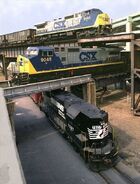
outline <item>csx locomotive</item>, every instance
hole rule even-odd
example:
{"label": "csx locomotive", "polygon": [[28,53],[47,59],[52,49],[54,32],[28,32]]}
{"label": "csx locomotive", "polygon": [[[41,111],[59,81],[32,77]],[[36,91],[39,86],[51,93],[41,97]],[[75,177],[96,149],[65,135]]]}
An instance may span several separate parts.
{"label": "csx locomotive", "polygon": [[77,75],[92,73],[94,73],[94,75],[101,74],[105,74],[105,68],[109,68],[107,70],[108,73],[109,71],[114,73],[114,69],[109,69],[115,66],[115,72],[118,66],[119,68],[119,73],[123,69],[123,65],[124,63],[120,61],[119,51],[115,48],[116,49],[109,48],[111,49],[103,48],[83,48],[77,47],[63,48],[63,51],[57,52],[53,49],[55,48],[47,47],[40,46],[38,47],[29,47],[26,52],[24,56],[18,55],[17,60],[16,67],[13,72],[12,70],[13,76],[12,75],[13,81],[22,82],[35,82],[45,80],[58,78],[63,77],[67,77]]}
{"label": "csx locomotive", "polygon": [[36,29],[28,29],[14,32],[3,35],[0,35],[0,45],[4,45],[18,43],[24,43],[39,42],[43,40],[50,39],[57,40],[63,38],[78,38],[90,36],[94,36],[98,34],[108,34],[112,32],[112,25],[110,19],[110,17],[105,13],[98,9],[91,9],[89,10],[84,11],[62,18],[56,19],[52,21],[47,21],[43,23],[35,25]]}
{"label": "csx locomotive", "polygon": [[83,100],[79,98],[71,93],[66,91],[58,90],[59,91],[48,92],[44,92],[43,98],[42,109],[46,114],[50,120],[60,131],[63,134],[67,137],[74,146],[76,150],[80,153],[89,164],[90,168],[95,171],[99,171],[112,166],[117,163],[118,159],[118,153],[117,144],[115,139],[113,130],[108,120],[108,115],[105,111],[101,110],[95,106],[87,103]]}
{"label": "csx locomotive", "polygon": [[84,36],[92,36],[96,34],[101,34],[110,33],[112,28],[111,23],[109,16],[105,13],[98,9],[89,9],[91,10],[84,11],[62,18],[56,19],[52,21],[47,21],[43,23],[35,25],[37,29],[36,34],[36,36],[40,36],[44,35],[47,37],[48,34],[50,39],[51,37],[52,36],[71,36],[75,34],[79,37]]}

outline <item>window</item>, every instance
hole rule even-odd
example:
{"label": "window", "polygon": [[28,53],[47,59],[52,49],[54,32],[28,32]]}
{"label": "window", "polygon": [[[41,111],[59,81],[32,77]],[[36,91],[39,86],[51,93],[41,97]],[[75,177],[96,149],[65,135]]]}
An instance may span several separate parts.
{"label": "window", "polygon": [[44,57],[49,56],[53,56],[53,51],[40,51],[41,56]]}
{"label": "window", "polygon": [[75,18],[79,17],[79,15],[81,14],[77,13],[75,14]]}
{"label": "window", "polygon": [[48,51],[48,56],[53,56],[53,51]]}
{"label": "window", "polygon": [[48,55],[47,51],[42,51],[41,55],[43,56],[47,56]]}
{"label": "window", "polygon": [[66,57],[62,57],[61,59],[63,63],[64,62],[66,61]]}
{"label": "window", "polygon": [[74,15],[69,15],[71,16],[66,16],[65,19],[69,19],[74,18]]}
{"label": "window", "polygon": [[61,52],[64,52],[65,50],[65,48],[63,46],[61,49]]}
{"label": "window", "polygon": [[59,52],[59,47],[55,47],[55,52]]}

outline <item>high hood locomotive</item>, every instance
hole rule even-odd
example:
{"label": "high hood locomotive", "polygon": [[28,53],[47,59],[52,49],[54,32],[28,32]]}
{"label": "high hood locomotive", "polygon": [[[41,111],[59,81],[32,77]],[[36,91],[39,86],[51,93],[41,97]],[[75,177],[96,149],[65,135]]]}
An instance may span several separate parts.
{"label": "high hood locomotive", "polygon": [[56,126],[70,141],[74,146],[80,153],[89,164],[90,168],[94,171],[99,171],[112,166],[117,162],[118,158],[118,154],[117,145],[114,135],[113,129],[108,121],[108,115],[105,111],[101,110],[95,106],[87,103],[81,99],[69,92],[63,91],[57,91],[53,92],[44,92],[44,98],[42,106],[42,110],[46,113],[49,118]]}

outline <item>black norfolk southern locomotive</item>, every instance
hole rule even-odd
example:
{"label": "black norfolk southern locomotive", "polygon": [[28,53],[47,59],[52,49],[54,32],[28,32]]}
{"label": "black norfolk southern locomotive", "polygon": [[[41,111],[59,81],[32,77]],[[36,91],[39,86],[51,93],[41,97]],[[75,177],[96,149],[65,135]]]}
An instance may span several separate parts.
{"label": "black norfolk southern locomotive", "polygon": [[60,129],[61,133],[63,133],[80,153],[89,164],[90,168],[94,171],[99,171],[112,166],[116,163],[118,158],[117,145],[114,136],[113,130],[108,121],[108,115],[105,111],[101,110],[95,106],[87,103],[82,100],[69,92],[63,91],[57,91],[53,92],[44,92],[44,98],[43,102],[42,109],[47,115],[51,121],[56,125],[56,127]]}

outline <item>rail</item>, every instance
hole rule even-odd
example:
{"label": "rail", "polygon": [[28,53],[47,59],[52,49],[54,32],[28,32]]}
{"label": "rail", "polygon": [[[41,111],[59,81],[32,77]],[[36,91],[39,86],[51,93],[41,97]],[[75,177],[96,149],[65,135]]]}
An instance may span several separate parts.
{"label": "rail", "polygon": [[130,41],[135,39],[135,34],[131,33],[127,33],[129,34],[121,34],[117,35],[119,34],[113,35],[105,36],[90,38],[83,39],[79,39],[78,42],[80,44],[86,43],[90,43],[94,42],[95,45],[95,42],[104,42],[108,43],[107,42],[111,43],[112,42],[117,42],[115,41],[120,42],[128,42],[126,41],[130,42]]}

